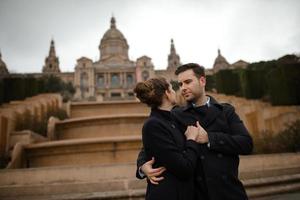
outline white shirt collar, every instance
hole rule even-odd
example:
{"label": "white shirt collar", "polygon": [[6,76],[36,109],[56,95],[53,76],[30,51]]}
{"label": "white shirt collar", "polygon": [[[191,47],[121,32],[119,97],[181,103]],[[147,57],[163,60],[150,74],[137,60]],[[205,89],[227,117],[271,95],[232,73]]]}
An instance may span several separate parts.
{"label": "white shirt collar", "polygon": [[[211,97],[207,96],[207,100],[205,104],[203,104],[208,106],[206,107],[210,107],[210,98]],[[193,107],[197,107],[198,106],[194,103],[192,103]]]}

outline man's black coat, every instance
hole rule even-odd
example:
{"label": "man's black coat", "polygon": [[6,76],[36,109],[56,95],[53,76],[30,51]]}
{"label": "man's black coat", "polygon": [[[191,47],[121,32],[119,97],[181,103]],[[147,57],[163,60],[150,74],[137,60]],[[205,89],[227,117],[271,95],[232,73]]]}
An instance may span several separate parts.
{"label": "man's black coat", "polygon": [[[182,133],[188,125],[195,125],[197,120],[206,131],[207,131],[209,139],[209,144],[199,144],[200,153],[198,156],[198,160],[195,175],[195,181],[196,199],[201,200],[241,200],[248,199],[244,188],[238,177],[239,155],[251,154],[253,146],[252,139],[244,125],[238,116],[235,112],[234,107],[229,104],[219,104],[212,96],[208,105],[196,107],[189,103],[187,106],[173,109],[172,114],[181,125]],[[139,155],[137,162],[138,167],[147,161],[143,149]]]}

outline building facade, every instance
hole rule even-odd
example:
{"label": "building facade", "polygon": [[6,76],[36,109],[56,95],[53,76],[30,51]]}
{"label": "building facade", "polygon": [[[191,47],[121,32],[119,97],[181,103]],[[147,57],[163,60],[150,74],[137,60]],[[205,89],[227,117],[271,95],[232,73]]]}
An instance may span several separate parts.
{"label": "building facade", "polygon": [[[61,72],[59,64],[59,59],[56,54],[54,39],[51,39],[49,53],[44,62],[42,69],[42,73],[25,74],[30,76],[39,77],[46,75],[54,75],[60,77],[63,81],[72,83],[76,91],[73,99],[79,101],[84,100],[109,101],[116,100],[122,100],[135,99],[133,89],[136,83],[154,77],[163,77],[170,81],[176,81],[175,71],[181,63],[179,54],[177,54],[173,38],[171,39],[170,52],[167,59],[168,64],[165,70],[156,70],[151,58],[145,55],[133,60],[129,60],[129,45],[126,39],[122,33],[117,27],[115,18],[111,17],[110,26],[101,39],[98,47],[100,56],[98,60],[94,61],[86,57],[82,57],[77,60],[74,72]],[[207,69],[205,74],[211,75],[223,69],[238,68],[245,68],[248,64],[247,62],[240,60],[233,64],[229,64],[218,48],[218,54],[216,58],[212,69]],[[0,77],[11,76],[22,76],[23,74],[9,74],[7,67],[1,57],[0,52]]]}
{"label": "building facade", "polygon": [[173,39],[171,42],[171,46],[170,53],[168,57],[168,65],[166,70],[159,70],[155,71],[151,58],[145,55],[138,58],[136,61],[130,60],[128,54],[129,50],[129,46],[126,39],[119,29],[117,29],[115,17],[112,17],[110,23],[110,27],[104,34],[100,42],[99,47],[100,59],[94,62],[89,58],[83,57],[77,60],[74,76],[74,84],[76,91],[74,98],[79,100],[82,99],[91,99],[99,101],[129,99],[133,99],[134,97],[133,88],[137,82],[146,80],[153,77],[160,76],[164,77],[169,80],[176,79],[174,73],[177,67],[181,64],[179,55],[176,52]]}

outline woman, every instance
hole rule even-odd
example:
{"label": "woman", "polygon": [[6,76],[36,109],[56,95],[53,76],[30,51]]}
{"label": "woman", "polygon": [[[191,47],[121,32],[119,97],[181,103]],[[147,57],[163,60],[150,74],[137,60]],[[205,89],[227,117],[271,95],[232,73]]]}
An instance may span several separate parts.
{"label": "woman", "polygon": [[189,126],[184,134],[180,132],[175,121],[174,121],[170,112],[176,102],[176,95],[170,84],[164,78],[154,78],[137,84],[134,90],[138,99],[144,103],[151,107],[151,114],[144,124],[142,131],[142,136],[144,149],[148,159],[149,160],[154,157],[155,161],[153,168],[160,166],[164,166],[166,169],[162,175],[165,180],[160,181],[158,185],[153,184],[148,180],[146,196],[146,200],[164,200],[168,199],[175,200],[190,200],[194,199],[194,187],[193,176],[198,154],[199,154],[198,143],[196,143],[196,139],[199,132],[198,127]]}

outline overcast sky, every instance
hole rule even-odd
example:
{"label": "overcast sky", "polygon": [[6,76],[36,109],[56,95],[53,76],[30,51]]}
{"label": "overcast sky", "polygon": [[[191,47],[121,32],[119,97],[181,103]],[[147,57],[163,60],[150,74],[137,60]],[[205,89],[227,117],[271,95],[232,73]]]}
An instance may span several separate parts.
{"label": "overcast sky", "polygon": [[241,59],[251,62],[274,59],[286,54],[295,53],[300,54],[300,0],[294,0],[149,0],[0,0],[0,47],[3,59],[11,72],[41,72],[45,57],[48,55],[51,37],[55,40],[56,51],[60,61],[60,67],[62,71],[74,71],[76,60],[82,56],[88,57],[95,61],[99,59],[99,52],[98,47],[103,34],[110,28],[110,19],[113,13],[116,19],[117,27],[123,34],[129,45],[129,58],[135,61],[139,57],[145,55],[151,57],[156,69],[164,69],[167,65],[167,57],[170,51],[170,39],[174,39],[176,49],[181,58],[181,63],[196,62],[207,68],[211,68],[217,55],[217,49],[220,48],[223,56],[231,63]]}

